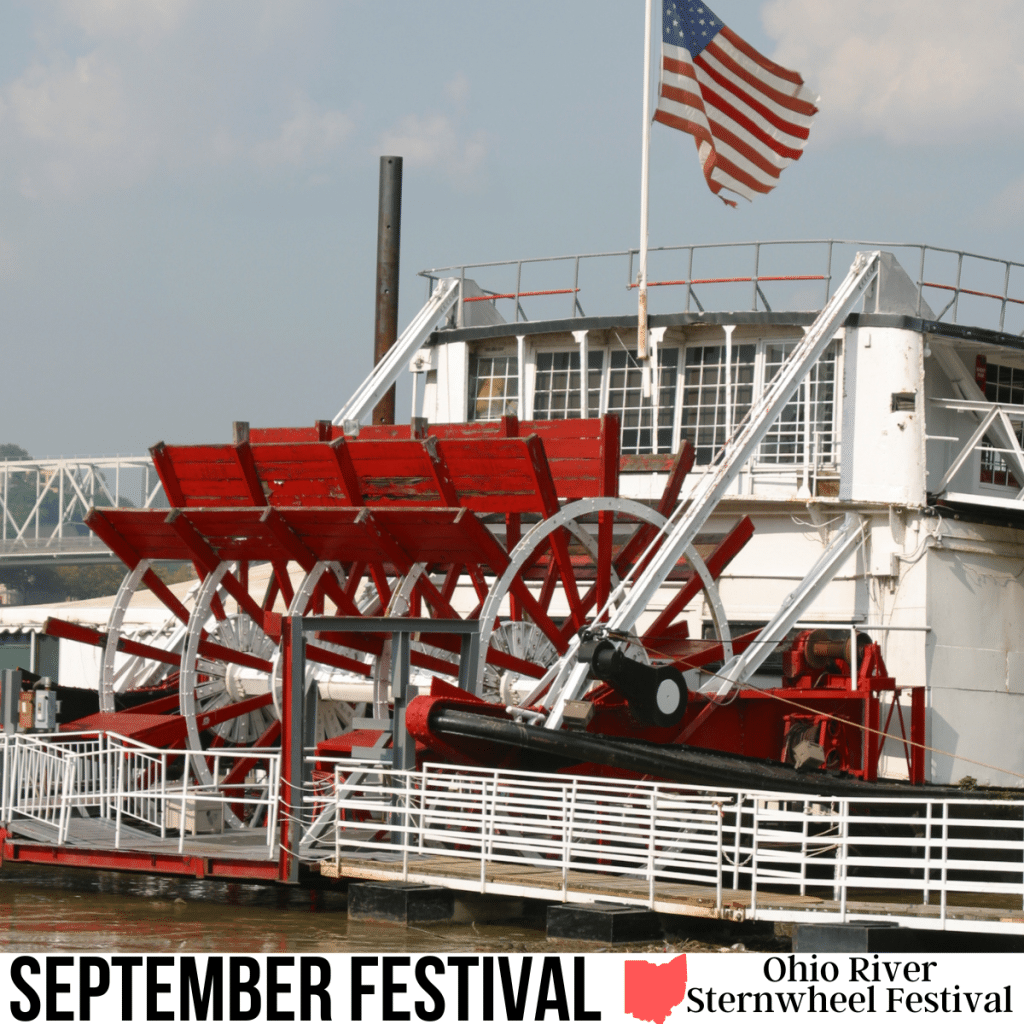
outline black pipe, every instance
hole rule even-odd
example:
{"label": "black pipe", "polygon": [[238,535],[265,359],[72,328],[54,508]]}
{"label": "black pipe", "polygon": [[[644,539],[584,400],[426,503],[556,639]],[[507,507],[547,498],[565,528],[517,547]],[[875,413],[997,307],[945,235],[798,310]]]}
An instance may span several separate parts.
{"label": "black pipe", "polygon": [[880,796],[918,800],[948,796],[973,796],[953,787],[915,787],[893,782],[870,783],[823,772],[800,773],[781,763],[689,747],[664,745],[607,735],[544,729],[494,717],[440,707],[429,718],[430,729],[440,734],[490,741],[564,759],[569,764],[594,763],[637,772],[669,781],[698,786],[768,789],[811,795],[834,796]]}
{"label": "black pipe", "polygon": [[[402,176],[403,159],[399,156],[381,156],[380,163],[377,256],[375,307],[374,365],[378,364],[397,340],[401,206]],[[393,424],[395,420],[395,385],[391,386],[374,407],[372,422],[376,424]]]}

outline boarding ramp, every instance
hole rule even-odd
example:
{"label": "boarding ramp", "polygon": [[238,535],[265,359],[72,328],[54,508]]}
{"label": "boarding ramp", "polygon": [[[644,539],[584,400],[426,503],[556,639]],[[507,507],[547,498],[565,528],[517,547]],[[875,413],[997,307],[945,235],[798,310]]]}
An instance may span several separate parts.
{"label": "boarding ramp", "polygon": [[[182,767],[182,760],[204,756],[152,747],[112,732],[73,734],[17,734],[0,736],[0,821],[9,838],[21,843],[45,844],[61,851],[83,850],[149,854],[155,857],[194,855],[274,862],[279,854],[278,831],[280,779],[280,750],[273,748],[240,751],[221,746],[207,756],[213,781],[199,784]],[[224,828],[230,814],[245,822],[244,828]],[[244,782],[226,769],[241,763],[245,765]]]}
{"label": "boarding ramp", "polygon": [[306,820],[316,815],[320,827],[304,833],[302,852],[327,877],[440,885],[457,891],[575,903],[646,907],[658,913],[740,921],[833,923],[884,921],[918,929],[1024,935],[1023,801],[904,794],[900,797],[796,796],[791,793],[427,764],[417,771],[397,771],[389,764],[320,763],[315,791],[305,797]]}

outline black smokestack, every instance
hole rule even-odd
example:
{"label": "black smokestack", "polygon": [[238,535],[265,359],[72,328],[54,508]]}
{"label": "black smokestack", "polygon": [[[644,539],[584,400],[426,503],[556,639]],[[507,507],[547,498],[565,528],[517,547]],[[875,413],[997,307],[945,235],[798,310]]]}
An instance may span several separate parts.
{"label": "black smokestack", "polygon": [[[380,164],[374,355],[375,365],[382,360],[397,338],[402,172],[403,159],[399,156],[381,156]],[[376,424],[393,424],[395,420],[395,384],[375,406],[372,422]]]}

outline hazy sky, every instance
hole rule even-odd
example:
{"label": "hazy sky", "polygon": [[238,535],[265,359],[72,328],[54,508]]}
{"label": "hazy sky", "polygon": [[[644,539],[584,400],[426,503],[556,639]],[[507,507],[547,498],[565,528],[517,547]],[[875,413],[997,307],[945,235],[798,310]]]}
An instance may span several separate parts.
{"label": "hazy sky", "polygon": [[[141,453],[154,442],[228,441],[232,419],[291,426],[333,416],[371,364],[378,155],[405,156],[400,323],[404,326],[424,301],[423,266],[626,248],[638,243],[643,0],[527,0],[498,3],[358,0],[0,0],[0,338],[4,365],[0,441],[20,443],[35,455]],[[823,99],[808,147],[771,195],[729,210],[704,187],[691,138],[656,124],[652,133],[651,244],[808,237],[922,241],[1024,261],[1024,6],[1017,0],[985,0],[983,19],[968,19],[952,0],[718,0],[714,12],[751,43],[802,74]]]}

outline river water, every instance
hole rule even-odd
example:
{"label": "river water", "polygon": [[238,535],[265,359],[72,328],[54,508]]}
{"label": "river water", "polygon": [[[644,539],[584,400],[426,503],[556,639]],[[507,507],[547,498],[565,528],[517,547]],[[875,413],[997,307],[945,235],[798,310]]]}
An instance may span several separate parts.
{"label": "river water", "polygon": [[508,921],[485,923],[471,921],[414,927],[369,924],[348,920],[345,893],[297,887],[272,886],[6,863],[0,871],[0,952],[119,952],[145,954],[196,952],[251,953],[455,952],[460,951],[503,952],[533,951],[547,948],[542,907],[526,907],[526,916]]}

